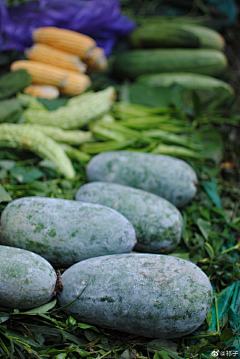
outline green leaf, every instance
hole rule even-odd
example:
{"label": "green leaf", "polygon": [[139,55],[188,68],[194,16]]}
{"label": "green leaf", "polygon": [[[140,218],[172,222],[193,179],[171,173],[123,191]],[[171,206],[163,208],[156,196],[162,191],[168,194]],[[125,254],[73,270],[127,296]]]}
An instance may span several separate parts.
{"label": "green leaf", "polygon": [[10,315],[8,313],[0,312],[0,323],[2,323],[6,321],[10,318]]}
{"label": "green leaf", "polygon": [[10,170],[11,169],[16,165],[16,161],[10,160],[0,160],[0,167],[6,170]]}
{"label": "green leaf", "polygon": [[207,193],[209,197],[216,206],[218,209],[222,210],[222,205],[221,200],[217,191],[217,184],[215,182],[209,181],[204,181],[203,183],[203,187],[206,192]]}
{"label": "green leaf", "polygon": [[154,359],[170,359],[169,355],[165,352],[167,351],[162,350],[158,352],[154,355]]}
{"label": "green leaf", "polygon": [[215,164],[219,164],[221,162],[223,153],[223,142],[222,137],[220,133],[216,128],[212,129],[207,126],[203,128],[202,128],[198,131],[194,132],[193,137],[193,138],[196,142],[204,144],[203,145],[203,149],[199,151],[203,157],[210,160],[214,161]]}
{"label": "green leaf", "polygon": [[77,348],[73,351],[76,352],[82,357],[85,357],[89,355],[89,352],[86,351],[80,348]]}
{"label": "green leaf", "polygon": [[54,299],[54,300],[46,304],[36,308],[34,308],[26,312],[23,312],[19,314],[31,315],[35,315],[39,313],[45,313],[54,308],[57,302],[57,299]]}
{"label": "green leaf", "polygon": [[28,169],[24,167],[16,166],[10,170],[12,176],[17,179],[19,183],[28,183],[32,181],[36,180],[43,177],[45,174],[37,168],[36,168],[29,170]]}
{"label": "green leaf", "polygon": [[[177,354],[177,350],[178,346],[177,344],[170,340],[164,339],[155,339],[148,343],[149,345],[154,346],[160,348],[162,348],[162,350],[166,350],[166,349],[175,354]],[[151,349],[149,346],[149,351],[151,352],[155,352],[155,353],[160,350],[158,349]]]}
{"label": "green leaf", "polygon": [[68,353],[62,353],[57,355],[56,354],[55,359],[65,359],[67,357]]}
{"label": "green leaf", "polygon": [[199,229],[205,239],[208,240],[209,234],[211,230],[211,223],[201,218],[198,218],[197,223]]}
{"label": "green leaf", "polygon": [[[178,355],[166,349],[164,349],[167,354],[174,359],[181,359],[183,358]],[[163,350],[163,348],[162,348],[148,344],[145,344],[146,347],[151,349],[152,347],[152,349]]]}
{"label": "green leaf", "polygon": [[0,203],[5,202],[11,202],[12,200],[11,196],[8,193],[0,183]]}
{"label": "green leaf", "polygon": [[232,338],[233,334],[233,330],[230,328],[225,328],[221,334],[220,336],[220,340],[224,342],[226,342],[230,340]]}

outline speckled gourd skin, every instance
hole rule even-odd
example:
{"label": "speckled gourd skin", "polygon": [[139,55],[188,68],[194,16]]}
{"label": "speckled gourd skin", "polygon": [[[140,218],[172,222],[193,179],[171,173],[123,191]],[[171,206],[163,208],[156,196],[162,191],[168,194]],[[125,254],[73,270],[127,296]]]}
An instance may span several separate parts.
{"label": "speckled gourd skin", "polygon": [[155,194],[166,199],[178,207],[183,207],[192,200],[196,193],[197,176],[195,172],[185,161],[165,155],[152,154],[146,153],[139,153],[128,151],[111,151],[101,153],[91,159],[87,167],[87,176],[90,181],[94,181],[111,182],[141,189]]}
{"label": "speckled gourd skin", "polygon": [[93,203],[97,203],[114,209],[123,214],[133,225],[136,233],[137,243],[134,249],[138,251],[153,253],[157,251],[168,252],[172,251],[178,244],[180,240],[182,227],[182,218],[181,214],[175,206],[168,201],[158,196],[148,192],[134,188],[113,183],[101,182],[91,182],[80,187],[76,194],[76,200]]}
{"label": "speckled gourd skin", "polygon": [[194,264],[179,258],[164,255],[131,253],[92,258],[74,265],[64,272],[62,279],[64,287],[62,294],[58,296],[60,306],[66,305],[75,299],[74,303],[64,309],[68,313],[80,321],[114,329],[125,332],[153,338],[177,338],[189,334],[199,327],[206,317],[210,308],[212,291],[210,282],[206,275]]}
{"label": "speckled gourd skin", "polygon": [[11,202],[4,210],[1,218],[0,239],[0,243],[11,246],[27,249],[39,254],[50,262],[53,266],[63,268],[88,258],[93,257],[110,254],[121,253],[130,253],[136,242],[134,229],[132,225],[123,215],[112,209],[101,205],[79,202],[70,200],[36,197],[24,197]]}
{"label": "speckled gourd skin", "polygon": [[22,249],[5,246],[0,245],[0,306],[21,309],[28,309],[43,305],[50,301],[53,295],[53,292],[55,288],[57,278],[53,267],[42,257],[34,253]]}

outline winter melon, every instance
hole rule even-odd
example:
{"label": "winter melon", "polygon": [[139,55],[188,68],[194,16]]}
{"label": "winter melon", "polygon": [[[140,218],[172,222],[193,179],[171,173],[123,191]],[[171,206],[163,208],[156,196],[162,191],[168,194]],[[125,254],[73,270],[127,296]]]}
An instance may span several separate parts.
{"label": "winter melon", "polygon": [[203,323],[210,309],[212,293],[211,285],[208,278],[201,269],[191,262],[171,256],[152,254],[140,254],[132,253],[98,257],[89,259],[76,264],[65,271],[62,278],[64,288],[62,294],[58,296],[60,306],[64,306],[75,300],[72,304],[64,309],[66,313],[74,317],[79,321],[102,326],[133,334],[154,338],[177,338],[191,333]]}
{"label": "winter melon", "polygon": [[0,245],[0,254],[1,258],[0,263],[0,306],[21,309],[28,309],[40,306],[45,304],[52,299],[56,283],[56,274],[53,267],[42,257],[36,254],[26,250]]}
{"label": "winter melon", "polygon": [[3,211],[1,219],[0,236],[0,243],[11,246],[27,249],[39,254],[56,267],[64,268],[82,260],[92,257],[110,254],[121,253],[127,253],[131,251],[135,244],[135,232],[133,226],[124,216],[113,209],[97,204],[86,203],[69,200],[38,197],[24,197],[11,202]]}
{"label": "winter melon", "polygon": [[197,176],[194,170],[184,161],[170,156],[164,155],[126,151],[110,151],[98,154],[92,158],[87,167],[87,176],[90,181],[94,181],[111,182],[141,189],[158,195],[166,199],[179,208],[190,202],[196,193]]}
{"label": "winter melon", "polygon": [[127,186],[113,183],[101,182],[93,182],[81,186],[77,192],[76,199],[85,202],[102,204],[116,210],[124,215],[133,225],[135,229],[137,239],[137,243],[134,249],[143,252],[171,252],[178,244],[181,236],[182,222],[182,218],[181,214],[175,206],[168,201],[158,196],[148,192]]}

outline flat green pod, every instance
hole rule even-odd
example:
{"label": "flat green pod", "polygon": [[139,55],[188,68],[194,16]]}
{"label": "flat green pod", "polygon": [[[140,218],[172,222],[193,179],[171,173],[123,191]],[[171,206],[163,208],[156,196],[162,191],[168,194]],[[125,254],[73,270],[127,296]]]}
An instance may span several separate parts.
{"label": "flat green pod", "polygon": [[0,265],[0,306],[21,309],[28,309],[40,306],[45,304],[51,300],[53,296],[53,292],[55,288],[57,277],[54,269],[47,260],[32,252],[26,250],[0,245],[0,254],[1,258]]}
{"label": "flat green pod", "polygon": [[151,253],[158,252],[169,252],[173,251],[180,241],[182,226],[182,216],[178,209],[168,201],[158,196],[148,192],[127,186],[113,183],[101,182],[91,182],[80,187],[75,196],[76,200],[91,203],[97,203],[115,209],[126,217],[133,225],[136,233],[137,243],[134,249],[138,251]]}
{"label": "flat green pod", "polygon": [[109,151],[98,154],[91,159],[87,166],[87,176],[90,181],[112,182],[141,189],[155,194],[166,199],[172,203],[177,207],[183,207],[192,200],[196,193],[197,176],[194,170],[184,161],[170,156],[164,155],[145,153],[139,153],[128,151]]}
{"label": "flat green pod", "polygon": [[212,294],[211,283],[203,271],[192,262],[171,256],[152,254],[140,254],[132,253],[98,257],[89,259],[76,264],[63,273],[62,280],[64,288],[62,294],[58,296],[59,305],[64,306],[75,300],[72,304],[64,309],[66,313],[74,317],[81,322],[97,325],[133,334],[154,338],[177,338],[190,334],[202,324],[210,309]]}
{"label": "flat green pod", "polygon": [[0,243],[6,245],[30,250],[39,254],[50,262],[53,266],[63,268],[88,258],[93,257],[110,254],[121,253],[129,253],[136,243],[135,232],[133,226],[123,215],[112,209],[101,205],[62,199],[37,197],[24,197],[11,202],[4,210],[1,217],[0,238]]}

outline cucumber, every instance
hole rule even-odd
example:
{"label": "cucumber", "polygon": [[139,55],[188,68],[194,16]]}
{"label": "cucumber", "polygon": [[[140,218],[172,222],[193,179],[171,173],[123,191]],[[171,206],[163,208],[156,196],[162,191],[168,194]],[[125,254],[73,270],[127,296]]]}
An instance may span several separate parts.
{"label": "cucumber", "polygon": [[182,216],[175,206],[166,200],[158,196],[145,191],[113,183],[99,182],[93,182],[81,186],[77,192],[76,196],[76,200],[85,202],[96,203],[112,208],[123,214],[132,224],[135,229],[137,239],[137,243],[134,249],[138,251],[147,252],[169,252],[175,249],[180,240],[182,227]]}
{"label": "cucumber", "polygon": [[218,32],[205,26],[193,24],[188,24],[171,21],[163,23],[162,24],[160,18],[157,23],[147,24],[140,27],[133,31],[130,36],[130,41],[133,48],[179,48],[183,47],[190,48],[208,48],[222,51],[225,46],[225,40]]}
{"label": "cucumber", "polygon": [[98,154],[91,159],[87,166],[87,176],[90,181],[94,181],[111,182],[141,189],[155,194],[166,199],[179,208],[190,202],[196,193],[196,189],[197,177],[195,171],[184,161],[170,156],[146,153],[139,153],[128,151],[111,151]]}
{"label": "cucumber", "polygon": [[131,251],[136,242],[134,229],[132,225],[123,215],[112,209],[98,204],[85,203],[69,200],[38,197],[26,197],[12,201],[4,210],[1,217],[0,242],[2,244],[27,249],[39,254],[50,262],[53,266],[62,268],[67,267],[75,263],[88,258],[102,255],[120,253],[127,253]]}
{"label": "cucumber", "polygon": [[144,74],[178,72],[186,72],[209,75],[212,76],[217,76],[223,72],[227,66],[228,61],[224,53],[218,50],[210,49],[175,49],[150,49],[148,50],[144,49],[127,51],[117,56],[112,65],[112,72],[117,76],[123,78],[125,77],[131,79]]}
{"label": "cucumber", "polygon": [[26,250],[0,245],[0,253],[1,257],[0,266],[0,306],[21,309],[29,309],[43,305],[52,299],[56,283],[57,277],[53,267],[42,257],[36,254]]}
{"label": "cucumber", "polygon": [[212,293],[211,284],[204,272],[193,263],[179,258],[164,255],[132,253],[98,257],[89,259],[76,264],[65,271],[62,277],[62,281],[64,288],[62,294],[58,296],[59,305],[64,306],[75,300],[72,304],[64,309],[66,313],[74,317],[81,322],[102,326],[133,334],[154,338],[177,338],[189,334],[198,328],[205,319],[210,309]]}

